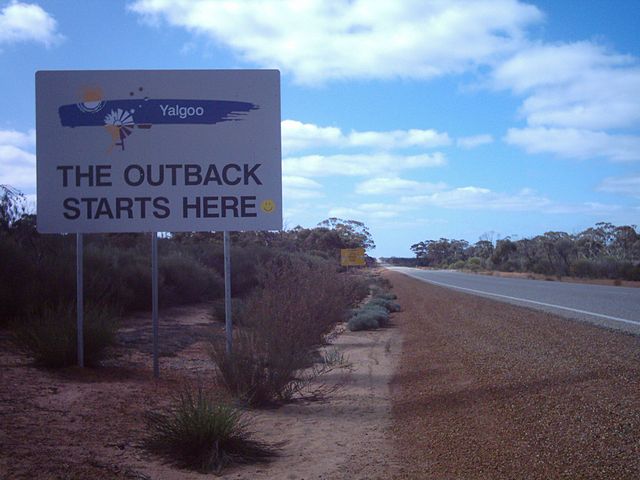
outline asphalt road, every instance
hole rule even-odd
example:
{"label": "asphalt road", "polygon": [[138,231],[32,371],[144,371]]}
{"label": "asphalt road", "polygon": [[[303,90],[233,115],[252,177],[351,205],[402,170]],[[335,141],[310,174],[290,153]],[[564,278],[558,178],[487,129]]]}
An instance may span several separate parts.
{"label": "asphalt road", "polygon": [[386,267],[426,282],[501,301],[554,313],[565,317],[577,319],[640,335],[640,288],[619,287],[561,282],[499,277],[475,274],[470,274],[447,270],[425,270],[403,267]]}

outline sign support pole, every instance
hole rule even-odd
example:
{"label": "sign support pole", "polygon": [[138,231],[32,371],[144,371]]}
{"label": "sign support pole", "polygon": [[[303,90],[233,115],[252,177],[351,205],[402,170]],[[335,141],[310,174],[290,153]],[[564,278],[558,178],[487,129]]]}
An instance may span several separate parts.
{"label": "sign support pole", "polygon": [[226,352],[229,357],[232,353],[232,328],[231,291],[231,270],[230,247],[230,237],[228,231],[223,231],[224,264],[225,297],[225,321],[226,343]]}
{"label": "sign support pole", "polygon": [[84,368],[84,340],[83,336],[84,314],[84,303],[83,280],[83,233],[76,233],[76,264],[77,296],[76,300],[77,314],[77,361],[80,368]]}
{"label": "sign support pole", "polygon": [[159,336],[158,313],[158,259],[157,244],[158,240],[157,236],[157,232],[152,232],[151,236],[152,284],[152,325],[153,347],[153,368],[154,378],[159,378]]}

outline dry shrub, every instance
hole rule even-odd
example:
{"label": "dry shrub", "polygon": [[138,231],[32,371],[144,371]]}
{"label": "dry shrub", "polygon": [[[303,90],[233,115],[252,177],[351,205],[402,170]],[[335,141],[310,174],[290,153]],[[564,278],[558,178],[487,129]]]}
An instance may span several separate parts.
{"label": "dry shrub", "polygon": [[[317,357],[316,349],[325,343],[325,337],[336,323],[342,321],[346,310],[353,305],[355,287],[352,277],[337,273],[335,266],[326,262],[298,256],[282,256],[268,262],[259,272],[259,286],[244,302],[240,322],[243,327],[235,332],[232,355],[226,355],[223,341],[212,342],[212,356],[219,368],[224,383],[232,393],[251,405],[258,406],[289,399],[312,379],[308,376]],[[327,368],[315,369],[314,377],[331,369],[332,365],[326,364]]]}
{"label": "dry shrub", "polygon": [[[73,304],[44,308],[40,313],[33,313],[20,321],[15,322],[13,326],[13,340],[22,349],[32,356],[38,364],[49,367],[63,367],[73,365],[77,362],[77,334],[76,309]],[[84,361],[87,366],[96,366],[108,355],[108,350],[115,342],[115,335],[117,330],[116,313],[109,307],[89,305],[85,307],[83,331],[84,349]]]}

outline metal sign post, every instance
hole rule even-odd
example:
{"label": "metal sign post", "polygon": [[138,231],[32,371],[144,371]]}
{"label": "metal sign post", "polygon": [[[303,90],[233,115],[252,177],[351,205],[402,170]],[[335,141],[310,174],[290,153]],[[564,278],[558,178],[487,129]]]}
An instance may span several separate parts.
{"label": "metal sign post", "polygon": [[84,313],[83,271],[83,234],[79,232],[76,236],[76,263],[77,285],[77,358],[78,366],[82,368],[84,367],[84,342],[83,335]]}
{"label": "metal sign post", "polygon": [[233,325],[232,322],[231,279],[230,239],[229,232],[224,230],[223,235],[224,265],[225,297],[225,321],[226,343],[226,351],[227,355],[232,355],[232,343],[233,341],[232,330]]}
{"label": "metal sign post", "polygon": [[157,232],[151,232],[151,250],[152,296],[152,325],[153,347],[153,372],[155,378],[159,378],[159,337],[158,304],[158,269]]}

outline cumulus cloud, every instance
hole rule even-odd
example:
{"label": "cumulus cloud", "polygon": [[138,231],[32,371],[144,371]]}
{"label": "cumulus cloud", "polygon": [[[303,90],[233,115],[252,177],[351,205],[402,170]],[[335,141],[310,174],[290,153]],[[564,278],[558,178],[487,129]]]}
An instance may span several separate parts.
{"label": "cumulus cloud", "polygon": [[358,184],[355,189],[356,193],[370,195],[385,195],[419,193],[429,193],[442,190],[446,188],[446,184],[442,182],[435,183],[427,182],[421,182],[413,180],[405,179],[398,177],[375,177],[367,180]]}
{"label": "cumulus cloud", "polygon": [[515,128],[509,129],[504,139],[507,143],[519,146],[529,153],[550,153],[569,158],[583,159],[595,157],[604,157],[613,161],[626,162],[640,160],[640,137],[631,135],[613,135],[605,132],[565,128],[528,127],[519,129]]}
{"label": "cumulus cloud", "polygon": [[366,148],[380,150],[391,150],[415,147],[424,148],[431,148],[448,145],[452,142],[448,134],[429,129],[423,130],[417,129],[386,131],[353,131],[344,134],[341,129],[336,127],[323,127],[294,120],[284,120],[281,125],[282,131],[282,140],[283,152],[288,153],[318,148]]}
{"label": "cumulus cloud", "polygon": [[35,145],[35,131],[22,132],[13,130],[0,130],[0,184],[9,185],[22,191],[27,193],[34,190],[36,179],[36,158],[33,152]]}
{"label": "cumulus cloud", "polygon": [[588,42],[579,42],[571,44],[542,45],[523,50],[496,68],[493,75],[497,85],[527,95],[521,110],[529,125],[589,129],[624,128],[640,120],[640,99],[637,93],[640,89],[640,69],[637,58],[608,51],[604,47]]}
{"label": "cumulus cloud", "polygon": [[340,146],[345,143],[345,136],[339,128],[335,127],[321,127],[314,124],[305,123],[294,120],[285,120],[281,122],[282,145],[283,153],[287,153],[321,147],[333,147]]}
{"label": "cumulus cloud", "polygon": [[322,186],[320,183],[311,179],[299,176],[292,176],[286,175],[282,177],[283,197],[285,200],[304,200],[323,197]]}
{"label": "cumulus cloud", "polygon": [[603,180],[597,188],[598,191],[626,195],[638,198],[640,198],[640,174],[636,174],[625,177],[608,177]]}
{"label": "cumulus cloud", "polygon": [[321,0],[294,2],[247,0],[240,2],[193,0],[137,0],[130,5],[131,10],[158,24],[163,22],[207,37],[232,49],[246,61],[265,67],[277,67],[289,72],[301,83],[316,84],[335,79],[360,78],[430,78],[445,74],[462,72],[480,65],[490,64],[522,46],[527,28],[543,19],[537,7],[514,0],[452,0],[445,2],[437,0],[410,0],[387,2],[372,2],[364,0],[328,2]]}
{"label": "cumulus cloud", "polygon": [[57,21],[39,5],[13,1],[0,10],[0,45],[19,42],[32,41],[44,44],[46,46],[50,46],[63,38],[57,31]]}
{"label": "cumulus cloud", "polygon": [[335,175],[340,176],[366,176],[387,174],[396,171],[422,167],[435,167],[444,165],[446,161],[444,155],[438,152],[432,154],[409,155],[407,156],[385,153],[359,154],[312,155],[284,158],[283,163],[283,174],[288,175],[310,177],[318,177]]}
{"label": "cumulus cloud", "polygon": [[508,89],[525,97],[520,112],[528,124],[527,128],[509,131],[506,138],[509,143],[519,145],[529,152],[537,153],[542,152],[573,158],[605,157],[614,161],[638,160],[639,136],[610,133],[611,129],[636,129],[640,120],[640,64],[636,57],[618,54],[592,42],[576,42],[568,44],[549,44],[535,45],[518,53],[495,68],[492,75],[495,86]]}
{"label": "cumulus cloud", "polygon": [[480,134],[480,135],[461,137],[456,140],[456,144],[460,147],[466,149],[471,149],[482,145],[491,144],[494,140],[492,136],[488,134]]}

